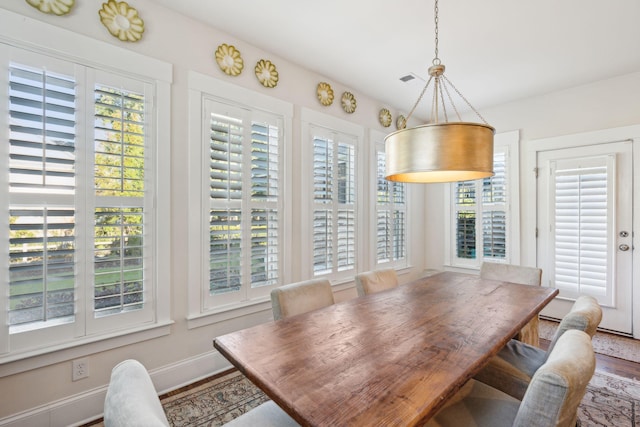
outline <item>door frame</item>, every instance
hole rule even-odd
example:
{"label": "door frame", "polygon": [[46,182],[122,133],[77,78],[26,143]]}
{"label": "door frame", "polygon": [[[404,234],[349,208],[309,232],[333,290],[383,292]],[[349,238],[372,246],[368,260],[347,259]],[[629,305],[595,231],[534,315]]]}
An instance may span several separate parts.
{"label": "door frame", "polygon": [[[536,235],[538,202],[537,195],[536,163],[539,152],[565,148],[573,148],[601,143],[628,140],[632,142],[633,159],[632,178],[634,193],[632,206],[633,210],[632,218],[634,243],[640,241],[640,234],[636,237],[635,233],[640,233],[640,193],[636,196],[635,191],[640,188],[640,125],[628,126],[540,139],[528,141],[524,150],[520,150],[523,155],[521,172],[522,210],[521,235],[522,261],[523,265],[537,265],[537,239]],[[638,275],[640,271],[640,243],[632,254],[632,326],[634,338],[640,339],[640,281]]]}

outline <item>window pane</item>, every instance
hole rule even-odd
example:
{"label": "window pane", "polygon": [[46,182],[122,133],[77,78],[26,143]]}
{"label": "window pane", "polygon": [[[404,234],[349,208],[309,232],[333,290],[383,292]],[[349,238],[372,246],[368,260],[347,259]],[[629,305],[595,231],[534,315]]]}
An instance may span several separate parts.
{"label": "window pane", "polygon": [[279,183],[278,179],[279,163],[279,136],[277,127],[261,123],[252,123],[252,145],[251,154],[252,162],[251,167],[252,199],[257,200],[271,201],[272,202],[276,201],[279,193],[278,189]]}
{"label": "window pane", "polygon": [[100,207],[95,209],[94,246],[94,308],[96,317],[139,309],[143,307],[144,276],[143,239],[143,208],[120,208]]}
{"label": "window pane", "polygon": [[457,211],[456,226],[456,252],[458,258],[475,259],[476,257],[476,230],[475,225],[476,215],[475,211]]}
{"label": "window pane", "polygon": [[323,201],[330,202],[333,197],[333,141],[316,137],[314,140],[314,149],[313,170],[314,176],[313,180],[314,184],[314,199],[317,201]]}
{"label": "window pane", "polygon": [[338,210],[338,231],[337,235],[338,243],[337,251],[338,259],[338,270],[342,271],[353,268],[355,265],[355,210]]}
{"label": "window pane", "polygon": [[215,114],[211,114],[210,125],[210,195],[211,199],[231,200],[238,200],[242,198],[242,142],[243,128],[241,119]]}
{"label": "window pane", "polygon": [[9,282],[9,324],[13,327],[10,332],[17,332],[27,327],[38,327],[47,324],[74,321],[75,298],[74,287],[75,213],[73,209],[33,208],[10,207],[9,243],[10,247]]}
{"label": "window pane", "polygon": [[49,194],[73,194],[75,186],[75,102],[76,98],[75,83],[72,77],[59,75],[40,70],[36,70],[17,64],[11,64],[9,69],[10,153],[10,170],[9,174],[10,190],[14,192],[41,192],[45,191]]}
{"label": "window pane", "polygon": [[485,258],[504,259],[506,258],[506,214],[502,211],[483,211],[483,255]]}
{"label": "window pane", "polygon": [[338,144],[338,194],[338,203],[355,203],[355,149],[352,145],[342,144]]}
{"label": "window pane", "polygon": [[143,95],[104,86],[97,85],[94,92],[95,112],[94,126],[95,140],[95,187],[97,196],[142,197],[145,190],[144,179],[145,163],[145,154],[144,147],[145,143],[144,114],[145,108]]}
{"label": "window pane", "polygon": [[241,283],[241,212],[238,210],[211,210],[210,215],[210,270],[209,291],[211,295],[216,294],[239,291]]}
{"label": "window pane", "polygon": [[332,236],[333,232],[332,217],[331,211],[327,210],[314,210],[313,236],[314,273],[319,274],[330,273],[333,267],[333,249]]}
{"label": "window pane", "polygon": [[251,237],[251,286],[254,287],[277,284],[278,279],[279,270],[278,240],[278,214],[276,210],[268,209],[253,209],[252,214]]}

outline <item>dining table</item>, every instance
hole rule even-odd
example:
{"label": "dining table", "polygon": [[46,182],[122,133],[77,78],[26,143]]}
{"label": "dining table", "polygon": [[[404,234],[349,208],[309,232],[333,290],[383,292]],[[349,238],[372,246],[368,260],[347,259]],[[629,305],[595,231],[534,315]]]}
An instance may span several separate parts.
{"label": "dining table", "polygon": [[442,272],[404,284],[392,289],[336,303],[327,307],[222,335],[214,338],[214,347],[251,381],[302,426],[413,426],[426,422],[511,339],[559,293],[556,289],[483,279],[476,275],[451,272]]}

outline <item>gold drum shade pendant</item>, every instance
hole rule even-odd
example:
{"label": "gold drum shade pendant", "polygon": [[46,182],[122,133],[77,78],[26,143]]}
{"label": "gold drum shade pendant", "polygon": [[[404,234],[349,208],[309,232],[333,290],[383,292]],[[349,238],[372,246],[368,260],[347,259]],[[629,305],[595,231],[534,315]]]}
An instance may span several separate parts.
{"label": "gold drum shade pendant", "polygon": [[[493,176],[493,141],[495,129],[487,123],[477,111],[444,75],[445,68],[438,57],[438,0],[435,0],[435,57],[429,71],[430,76],[419,97],[407,116],[406,124],[433,81],[433,91],[431,123],[409,128],[404,128],[390,134],[385,138],[386,168],[385,178],[390,181],[414,183],[436,183],[475,180]],[[466,104],[484,123],[474,123],[461,121],[459,113],[453,102],[452,93],[457,94]],[[447,104],[456,112],[459,122],[448,122]],[[439,122],[441,113],[445,122]]]}

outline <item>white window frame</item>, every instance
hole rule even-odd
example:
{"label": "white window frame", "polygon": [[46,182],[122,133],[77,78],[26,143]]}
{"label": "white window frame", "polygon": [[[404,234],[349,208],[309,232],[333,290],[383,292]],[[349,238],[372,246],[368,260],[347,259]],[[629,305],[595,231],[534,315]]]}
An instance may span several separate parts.
{"label": "white window frame", "polygon": [[[230,295],[209,296],[209,211],[211,204],[209,194],[209,156],[203,145],[205,140],[204,127],[209,120],[205,112],[206,100],[227,104],[232,108],[241,108],[259,113],[264,112],[281,117],[283,126],[281,162],[279,166],[282,178],[280,182],[278,206],[282,216],[279,230],[280,284],[288,282],[291,276],[291,203],[283,203],[291,198],[291,152],[293,104],[192,71],[189,74],[189,185],[188,196],[190,205],[188,227],[188,327],[193,328],[265,310],[270,308],[269,290],[276,285],[265,286],[255,289],[249,289],[251,283],[243,281],[241,287],[244,291]],[[244,188],[250,188],[247,183],[247,177],[243,176]]]}
{"label": "white window frame", "polygon": [[[362,126],[333,117],[307,108],[302,108],[301,115],[302,174],[301,181],[303,190],[301,215],[302,221],[303,247],[301,253],[301,262],[303,278],[311,278],[316,277],[329,279],[334,284],[352,281],[354,276],[364,261],[364,253],[362,249],[365,245],[364,234],[364,221],[361,221],[361,214],[365,201],[364,190],[364,183],[368,174],[362,147],[364,139],[364,130]],[[356,230],[355,243],[355,265],[351,268],[341,271],[336,271],[318,276],[314,276],[313,249],[313,221],[314,215],[313,168],[313,132],[314,128],[323,129],[328,133],[335,133],[353,139],[356,152],[355,215]]]}
{"label": "white window frame", "polygon": [[[147,82],[153,89],[151,102],[156,103],[150,128],[152,152],[147,161],[151,163],[154,174],[148,177],[155,199],[155,204],[152,216],[152,230],[146,230],[154,234],[155,243],[151,256],[153,267],[147,273],[151,278],[147,304],[152,308],[151,317],[125,325],[118,329],[113,328],[92,334],[84,332],[86,326],[77,327],[73,339],[64,339],[54,344],[42,343],[32,339],[23,342],[22,348],[15,348],[18,334],[9,334],[7,311],[0,312],[0,324],[8,326],[0,328],[0,377],[47,365],[94,352],[99,348],[104,350],[168,334],[170,330],[170,235],[165,231],[169,229],[170,196],[167,191],[157,191],[162,188],[170,189],[170,89],[172,78],[172,68],[170,64],[148,57],[4,10],[0,10],[0,27],[4,28],[0,40],[3,60],[7,65],[9,52],[13,48],[28,51]],[[8,200],[8,177],[0,173],[0,200]],[[0,257],[8,260],[9,253],[8,240],[4,239],[0,244]],[[0,224],[7,229],[9,221],[6,210],[0,213]],[[0,289],[8,289],[8,274],[1,274],[0,279]],[[7,143],[0,146],[0,158],[5,159],[9,157]],[[0,116],[9,117],[6,103],[0,103]],[[8,304],[6,292],[0,292],[0,307]],[[8,95],[5,84],[0,89],[0,97],[5,100]],[[46,333],[50,335],[56,332],[51,328],[47,328]],[[76,316],[76,325],[85,322]],[[93,299],[87,297],[81,304]],[[55,45],[55,50],[45,47]],[[79,139],[83,131],[79,130]]]}
{"label": "white window frame", "polygon": [[405,220],[404,224],[405,230],[405,240],[404,257],[396,260],[380,261],[377,258],[377,217],[380,207],[378,203],[377,184],[377,171],[378,167],[377,158],[379,152],[385,153],[385,138],[388,134],[372,129],[369,133],[369,145],[371,148],[371,158],[369,162],[369,166],[371,171],[371,177],[368,181],[371,185],[369,196],[370,204],[373,208],[369,220],[369,231],[368,236],[372,236],[372,240],[369,246],[372,254],[368,257],[369,263],[374,269],[391,268],[398,270],[405,268],[409,266],[410,232],[411,193],[412,186],[405,183],[405,201],[404,208]]}
{"label": "white window frame", "polygon": [[[508,198],[506,210],[507,216],[506,240],[507,248],[506,258],[502,261],[491,258],[490,262],[500,262],[516,264],[520,264],[520,245],[519,184],[519,130],[495,134],[494,141],[494,152],[500,150],[506,152],[506,165],[507,171],[506,182]],[[461,259],[456,257],[456,221],[454,216],[455,212],[453,192],[455,188],[455,183],[446,184],[444,200],[445,208],[445,234],[445,255],[444,266],[453,269],[478,271],[483,261],[482,251],[478,252],[475,259]],[[482,231],[482,219],[476,221],[476,241],[481,243]],[[481,197],[478,197],[478,206],[482,203]],[[480,192],[476,193],[481,196]]]}

